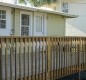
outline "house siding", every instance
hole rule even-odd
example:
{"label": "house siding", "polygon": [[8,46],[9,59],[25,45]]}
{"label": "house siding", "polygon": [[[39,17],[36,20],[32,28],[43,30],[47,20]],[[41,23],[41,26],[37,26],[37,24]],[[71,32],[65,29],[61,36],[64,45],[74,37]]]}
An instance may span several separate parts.
{"label": "house siding", "polygon": [[68,12],[69,14],[73,14],[78,15],[78,18],[68,19],[67,18],[66,25],[66,36],[86,36],[86,9],[85,11],[86,7],[86,0],[61,0],[61,3],[59,2],[57,5],[57,10],[59,10],[58,6],[62,8],[62,7],[58,5],[58,4],[67,3],[68,3]]}
{"label": "house siding", "polygon": [[52,14],[48,14],[47,19],[47,35],[50,36],[65,36],[65,18],[64,17]]}
{"label": "house siding", "polygon": [[16,36],[20,36],[20,10],[19,9],[15,9],[15,19],[14,24],[15,22],[14,27],[14,35]]}
{"label": "house siding", "polygon": [[[67,18],[59,15],[46,13],[44,11],[43,14],[47,16],[45,17],[46,19],[46,36],[65,36],[65,19]],[[22,11],[27,12],[31,12],[32,16],[32,23],[31,21],[32,27],[32,31],[31,29],[32,35],[29,36],[34,36],[35,32],[34,34],[34,24],[35,26],[34,21],[34,14],[37,13],[39,14],[43,12],[36,11],[31,11],[20,9],[10,8],[10,23],[11,23],[9,27],[10,27],[10,31],[8,32],[10,32],[9,36],[12,35],[16,36],[20,36],[20,29],[21,31],[20,27],[21,29],[20,24],[20,12]]]}
{"label": "house siding", "polygon": [[86,4],[78,3],[80,4],[74,3],[69,3],[69,13],[76,14],[78,15],[78,18],[71,19],[67,19],[67,23],[66,32],[67,30],[66,35],[69,36],[86,36],[86,9],[85,11],[86,7]]}
{"label": "house siding", "polygon": [[[65,36],[65,18],[61,16],[52,14],[47,14],[47,20],[46,33],[47,36]],[[20,11],[25,11],[23,10],[15,9],[15,27],[14,31],[15,29],[15,34],[13,35],[17,36],[20,36]],[[34,13],[35,13],[37,12],[32,12],[32,35],[34,35]],[[27,11],[25,12],[29,12],[31,11]],[[39,13],[40,13],[40,12],[39,11]]]}
{"label": "house siding", "polygon": [[86,36],[86,9],[85,11],[86,7],[86,0],[64,0],[62,1],[66,3],[67,1],[68,5],[68,11],[69,15],[70,13],[78,15],[78,18],[71,19],[67,19],[66,32],[66,36]]}

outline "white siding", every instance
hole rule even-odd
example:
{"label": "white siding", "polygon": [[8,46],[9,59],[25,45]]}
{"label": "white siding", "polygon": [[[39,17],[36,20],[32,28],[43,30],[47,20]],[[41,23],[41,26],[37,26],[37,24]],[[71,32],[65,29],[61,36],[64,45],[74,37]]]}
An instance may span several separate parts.
{"label": "white siding", "polygon": [[63,17],[58,15],[50,14],[46,14],[48,15],[47,20],[47,35],[50,36],[65,36],[65,17]]}
{"label": "white siding", "polygon": [[[57,9],[58,11],[60,6],[61,8],[61,6],[58,5],[60,4],[66,3],[70,4],[69,5],[68,11],[69,9],[68,13],[77,15],[80,17],[72,19],[67,19],[66,24],[66,36],[86,36],[86,0],[61,0],[61,3],[59,2],[57,5]],[[59,6],[59,7],[58,7],[58,6]]]}
{"label": "white siding", "polygon": [[69,3],[69,13],[75,14],[79,16],[78,18],[71,19],[67,19],[66,35],[69,36],[86,36],[86,4],[73,3]]}

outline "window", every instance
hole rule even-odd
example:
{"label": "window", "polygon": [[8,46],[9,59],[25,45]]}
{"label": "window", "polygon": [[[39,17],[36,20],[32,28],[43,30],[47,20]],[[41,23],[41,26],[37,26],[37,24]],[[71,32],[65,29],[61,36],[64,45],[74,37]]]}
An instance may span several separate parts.
{"label": "window", "polygon": [[36,32],[42,32],[43,20],[42,16],[36,16]]}
{"label": "window", "polygon": [[24,35],[28,36],[29,34],[29,15],[27,14],[22,14],[21,17],[21,35],[23,35],[24,37]]}
{"label": "window", "polygon": [[37,13],[34,14],[34,35],[37,36],[42,36],[46,35],[46,14],[37,12]]}
{"label": "window", "polygon": [[63,3],[62,7],[62,11],[66,13],[68,13],[68,3]]}
{"label": "window", "polygon": [[6,11],[4,10],[0,10],[0,28],[4,28],[2,29],[6,28]]}

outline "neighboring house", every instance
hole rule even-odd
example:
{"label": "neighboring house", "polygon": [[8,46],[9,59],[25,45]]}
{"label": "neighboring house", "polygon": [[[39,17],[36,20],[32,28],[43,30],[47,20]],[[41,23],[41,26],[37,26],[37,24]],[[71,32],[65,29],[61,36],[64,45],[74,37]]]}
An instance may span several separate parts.
{"label": "neighboring house", "polygon": [[48,10],[47,8],[47,10],[39,8],[31,7],[27,6],[29,5],[24,5],[16,4],[12,3],[0,2],[0,36],[8,36],[12,35],[19,36],[65,36],[65,27],[66,29],[65,24],[66,18],[74,18],[77,16],[73,15],[72,15],[64,13],[51,10]]}
{"label": "neighboring house", "polygon": [[69,36],[86,36],[86,0],[59,0],[57,3],[57,9],[59,12],[59,10],[64,12],[67,13],[71,14],[69,13],[74,14],[79,16],[76,18],[71,19],[67,19],[66,31],[66,35]]}

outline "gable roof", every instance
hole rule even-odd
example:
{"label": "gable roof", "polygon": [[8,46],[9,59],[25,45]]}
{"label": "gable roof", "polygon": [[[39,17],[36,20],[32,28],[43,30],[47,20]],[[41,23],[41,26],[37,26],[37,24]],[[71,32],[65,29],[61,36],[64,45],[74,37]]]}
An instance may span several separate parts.
{"label": "gable roof", "polygon": [[49,10],[36,7],[24,5],[18,4],[14,4],[10,3],[0,2],[1,7],[2,6],[5,6],[15,8],[27,10],[34,11],[36,11],[48,13],[55,14],[66,17],[67,18],[75,18],[79,16],[76,15],[72,15],[67,13],[55,11],[53,10]]}

